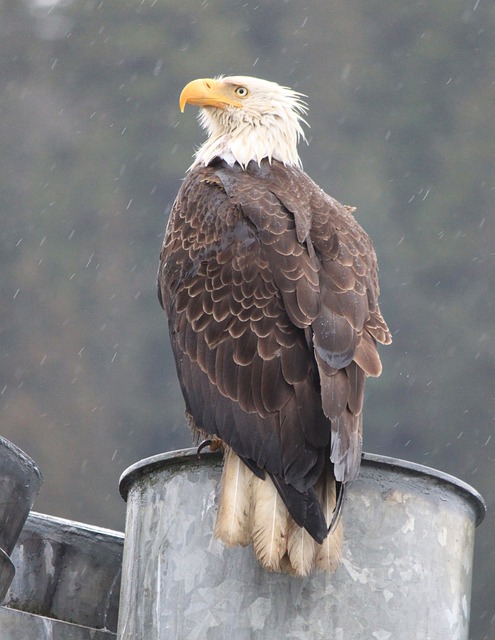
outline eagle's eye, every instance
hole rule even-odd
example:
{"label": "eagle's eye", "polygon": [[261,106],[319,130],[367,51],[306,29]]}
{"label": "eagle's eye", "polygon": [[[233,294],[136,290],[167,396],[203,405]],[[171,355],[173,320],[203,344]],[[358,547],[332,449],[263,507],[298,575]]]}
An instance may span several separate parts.
{"label": "eagle's eye", "polygon": [[234,92],[238,97],[243,98],[247,97],[249,93],[249,90],[244,86],[237,86],[234,91]]}

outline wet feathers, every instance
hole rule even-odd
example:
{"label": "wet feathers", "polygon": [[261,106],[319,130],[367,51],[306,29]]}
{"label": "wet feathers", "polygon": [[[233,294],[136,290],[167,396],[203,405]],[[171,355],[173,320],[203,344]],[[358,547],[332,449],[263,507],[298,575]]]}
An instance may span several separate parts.
{"label": "wet feathers", "polygon": [[226,458],[215,534],[228,545],[253,543],[259,561],[269,569],[305,575],[318,568],[336,569],[341,551],[342,531],[340,524],[329,537],[327,531],[335,504],[335,480],[344,484],[358,476],[362,444],[362,414],[365,376],[379,376],[381,365],[376,344],[390,342],[390,334],[379,308],[376,256],[370,239],[356,221],[352,211],[323,192],[298,166],[288,166],[277,160],[251,161],[244,167],[215,156],[206,166],[196,163],[187,174],[173,206],[161,254],[158,278],[160,302],[168,314],[170,337],[190,424],[200,433],[218,437],[225,444]]}

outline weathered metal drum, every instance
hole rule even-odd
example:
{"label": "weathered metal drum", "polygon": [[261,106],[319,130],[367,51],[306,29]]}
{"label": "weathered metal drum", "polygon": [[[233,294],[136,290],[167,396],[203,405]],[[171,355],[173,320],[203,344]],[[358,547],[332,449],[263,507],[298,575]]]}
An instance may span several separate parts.
{"label": "weathered metal drum", "polygon": [[200,461],[192,449],[151,457],[130,467],[121,477],[121,492],[128,505],[118,634],[118,640],[261,640],[330,638],[340,640],[466,640],[468,636],[474,531],[484,514],[484,501],[474,489],[451,476],[422,466],[379,456],[364,455],[360,477],[347,490],[343,516],[345,543],[342,565],[334,575],[319,573],[305,579],[267,572],[258,565],[250,547],[229,549],[212,537],[222,463],[219,454],[202,453]]}
{"label": "weathered metal drum", "polygon": [[12,555],[12,560],[16,568],[16,574],[5,600],[5,607],[0,607],[0,639],[5,640],[102,640],[115,637],[117,623],[124,535],[118,532],[32,512],[26,522]]}
{"label": "weathered metal drum", "polygon": [[4,438],[0,437],[0,604],[14,576],[15,571],[10,556],[41,485],[41,474],[34,461],[15,445]]}

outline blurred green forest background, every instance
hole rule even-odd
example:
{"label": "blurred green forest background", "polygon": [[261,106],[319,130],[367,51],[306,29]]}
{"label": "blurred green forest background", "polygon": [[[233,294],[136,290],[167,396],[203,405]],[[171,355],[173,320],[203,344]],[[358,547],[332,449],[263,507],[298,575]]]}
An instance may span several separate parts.
{"label": "blurred green forest background", "polygon": [[381,269],[381,306],[394,334],[394,345],[383,349],[384,373],[379,380],[369,380],[365,417],[365,450],[430,465],[460,477],[480,490],[492,509],[478,531],[471,628],[473,640],[495,637],[495,553],[493,549],[495,424],[495,7],[485,0],[285,0],[0,0],[0,92],[1,330],[0,433],[29,453],[42,468],[44,484],[35,507],[38,511],[123,530],[125,507],[117,488],[120,473],[139,458],[191,445],[164,319],[156,298],[155,275],[166,218],[195,148],[202,140],[193,108],[180,115],[177,95],[189,79],[235,73],[272,79],[309,95],[309,146],[300,149],[305,169],[331,196],[358,208],[356,216],[374,239]]}

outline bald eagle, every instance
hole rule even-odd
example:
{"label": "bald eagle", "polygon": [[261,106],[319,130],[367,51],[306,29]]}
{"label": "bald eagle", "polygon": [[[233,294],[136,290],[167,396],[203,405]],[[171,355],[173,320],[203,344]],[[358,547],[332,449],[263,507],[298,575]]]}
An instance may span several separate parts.
{"label": "bald eagle", "polygon": [[362,413],[365,376],[379,376],[382,367],[375,343],[389,344],[392,338],[378,306],[377,260],[371,241],[352,215],[353,210],[328,196],[302,170],[296,144],[304,137],[306,107],[301,94],[275,83],[251,77],[236,76],[194,80],[180,94],[181,112],[187,103],[200,107],[199,121],[208,134],[182,184],[170,216],[160,258],[158,285],[160,301],[168,316],[170,336],[188,419],[194,431],[224,447],[224,463],[215,533],[227,546],[252,544],[258,560],[268,569],[303,576],[320,569],[334,572],[340,561],[343,532],[336,504],[341,487],[358,476],[362,447]]}

